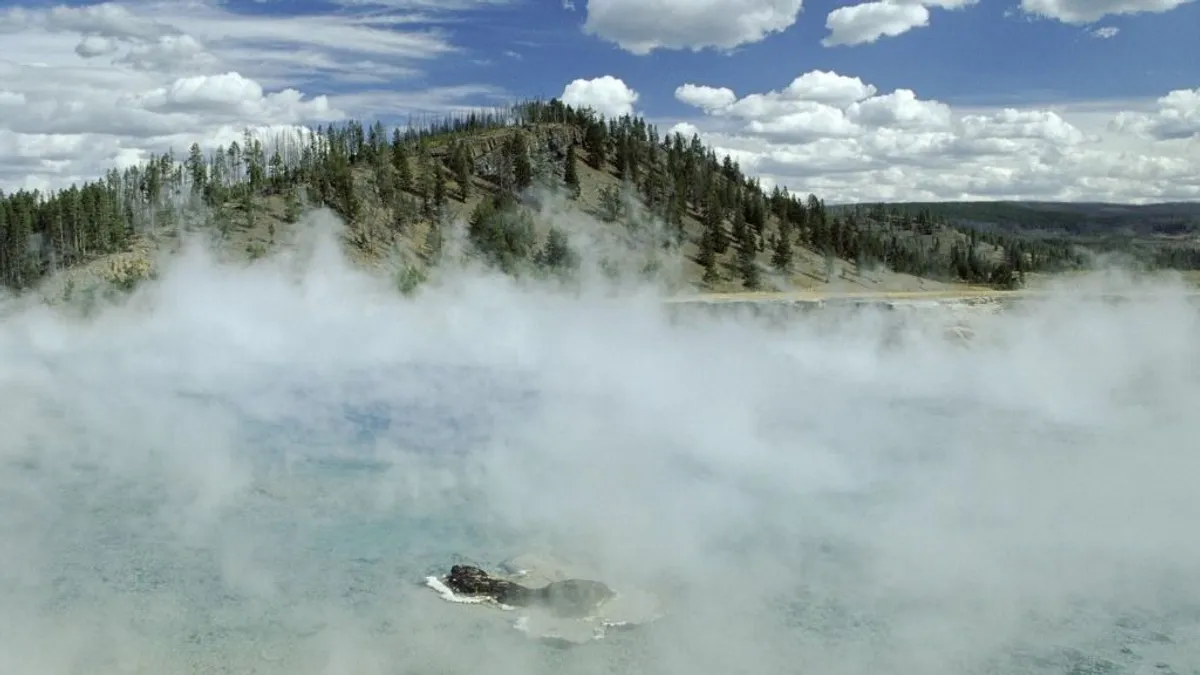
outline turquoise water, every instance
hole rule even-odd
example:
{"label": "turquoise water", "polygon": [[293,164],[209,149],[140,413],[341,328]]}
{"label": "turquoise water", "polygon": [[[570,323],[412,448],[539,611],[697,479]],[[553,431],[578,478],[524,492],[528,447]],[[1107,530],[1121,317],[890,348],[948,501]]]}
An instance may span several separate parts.
{"label": "turquoise water", "polygon": [[[903,675],[1200,673],[1200,541],[1191,532],[1200,513],[1195,489],[1198,392],[1192,334],[1183,328],[1134,335],[1139,344],[1161,337],[1163,349],[1126,362],[1118,327],[1143,325],[1121,315],[1065,330],[1065,343],[1037,333],[1022,347],[877,350],[851,333],[816,336],[719,324],[690,329],[610,317],[604,323],[582,315],[504,327],[445,329],[401,350],[392,343],[418,331],[309,318],[310,338],[279,337],[282,347],[203,334],[206,319],[169,330],[93,335],[34,350],[3,331],[5,389],[0,477],[0,674],[61,675],[236,673],[307,675],[578,673]],[[605,580],[650,589],[661,597],[669,614],[655,623],[570,650],[538,643],[513,630],[511,615],[443,602],[421,580],[460,561],[486,565],[538,549],[583,561]],[[408,354],[457,354],[475,344],[475,360],[419,359]],[[322,361],[319,348],[360,344]]]}
{"label": "turquoise water", "polygon": [[[923,445],[919,462],[903,437],[887,449],[899,459],[887,477],[850,489],[788,498],[789,517],[780,517],[781,496],[754,479],[737,489],[756,497],[742,507],[761,518],[753,530],[710,532],[711,570],[746,571],[697,592],[660,587],[676,614],[654,625],[569,652],[527,641],[498,613],[444,603],[419,585],[423,575],[444,571],[452,562],[496,563],[534,542],[545,544],[535,531],[488,512],[489,488],[465,476],[470,456],[489,452],[490,442],[523,417],[535,419],[543,399],[517,381],[499,385],[477,372],[436,373],[436,377],[470,379],[473,396],[403,407],[364,400],[336,403],[298,386],[290,390],[298,410],[327,412],[282,420],[248,414],[233,402],[191,392],[176,394],[187,406],[218,407],[236,431],[226,438],[246,461],[220,505],[207,508],[169,492],[185,482],[148,456],[120,471],[79,457],[10,462],[6,484],[25,486],[4,496],[10,556],[24,544],[22,574],[5,579],[3,640],[9,645],[5,673],[347,673],[508,672],[737,672],[738,665],[754,664],[752,672],[785,672],[809,660],[850,673],[892,672],[891,665],[943,664],[957,628],[968,645],[977,632],[945,621],[942,612],[964,612],[954,599],[907,589],[864,589],[864,580],[881,581],[867,542],[839,534],[840,524],[888,518],[889,508],[908,497],[903,471],[935,480],[953,446]],[[959,656],[963,673],[1072,673],[1200,672],[1187,665],[1200,634],[1200,605],[1185,578],[1173,579],[1154,570],[1157,595],[1128,599],[1075,597],[1040,614],[1014,603],[1010,636]],[[896,421],[923,415],[949,438],[979,427],[982,410],[915,400],[891,406]],[[1081,439],[1081,429],[1012,427],[1008,440]],[[789,559],[802,574],[765,583],[755,566]],[[933,628],[946,641],[926,655],[912,643]],[[706,481],[718,480],[707,466],[695,464],[678,469]],[[401,455],[381,451],[391,443],[413,448]],[[852,445],[856,432],[847,429],[842,440]]]}

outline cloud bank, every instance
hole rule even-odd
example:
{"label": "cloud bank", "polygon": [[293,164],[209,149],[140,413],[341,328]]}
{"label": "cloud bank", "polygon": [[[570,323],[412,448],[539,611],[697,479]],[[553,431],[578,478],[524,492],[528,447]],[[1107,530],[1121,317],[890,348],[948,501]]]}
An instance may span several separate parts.
{"label": "cloud bank", "polygon": [[884,93],[860,78],[817,69],[801,75],[781,89],[738,96],[730,87],[688,83],[676,88],[676,99],[703,111],[705,118],[679,122],[672,128],[687,135],[698,133],[704,141],[737,159],[745,170],[763,175],[769,183],[798,187],[836,201],[994,199],[1137,201],[1189,200],[1199,197],[1200,90],[1174,90],[1140,111],[1098,106],[1010,107],[995,109],[959,109],[903,88]]}
{"label": "cloud bank", "polygon": [[[124,166],[170,150],[181,154],[195,141],[207,148],[241,135],[243,128],[274,128],[318,125],[403,105],[408,110],[442,110],[495,94],[495,88],[482,85],[418,89],[409,82],[431,59],[458,52],[440,27],[440,16],[421,6],[402,13],[352,12],[336,15],[242,16],[213,3],[138,2],[28,8],[14,7],[0,10],[0,37],[6,46],[0,67],[0,146],[12,160],[0,168],[0,189],[55,188],[99,177],[114,164]],[[354,93],[308,95],[302,91],[332,81],[354,86]]]}

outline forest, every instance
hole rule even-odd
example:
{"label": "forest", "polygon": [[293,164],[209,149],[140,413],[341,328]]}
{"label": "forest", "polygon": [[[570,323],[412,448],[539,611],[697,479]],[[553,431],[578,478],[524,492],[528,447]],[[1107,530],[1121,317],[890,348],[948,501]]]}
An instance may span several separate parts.
{"label": "forest", "polygon": [[[836,259],[866,270],[880,268],[936,280],[1018,288],[1028,272],[1054,272],[1086,266],[1088,252],[1069,236],[1027,236],[1016,230],[987,229],[961,224],[935,205],[857,205],[829,207],[816,195],[775,187],[769,190],[698,138],[660,132],[640,117],[609,118],[552,100],[522,102],[502,109],[471,111],[394,127],[356,121],[316,128],[309,133],[263,140],[247,130],[243,140],[206,152],[194,143],[182,158],[169,151],[125,172],[114,169],[95,181],[52,192],[22,191],[0,195],[0,281],[13,291],[34,287],[49,274],[130,249],[137,242],[153,242],[181,228],[209,230],[218,240],[249,229],[266,231],[265,240],[246,245],[251,259],[275,245],[277,232],[312,207],[328,206],[346,222],[346,245],[368,259],[405,245],[421,265],[413,284],[439,263],[448,228],[462,227],[473,254],[511,275],[537,270],[569,275],[580,259],[569,233],[559,227],[537,227],[538,194],[559,194],[571,201],[594,192],[598,226],[656,233],[639,239],[645,246],[687,257],[694,265],[694,287],[785,288],[791,285],[804,250],[831,266]],[[1197,257],[1177,253],[1156,257],[1155,264],[1192,266]]]}

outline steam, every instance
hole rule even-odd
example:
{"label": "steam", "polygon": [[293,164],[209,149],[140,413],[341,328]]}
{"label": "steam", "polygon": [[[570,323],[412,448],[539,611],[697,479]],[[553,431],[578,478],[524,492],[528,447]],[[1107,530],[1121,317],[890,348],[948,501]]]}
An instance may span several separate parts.
{"label": "steam", "polygon": [[[0,425],[0,672],[29,674],[239,672],[356,675],[391,673],[904,673],[1063,672],[1092,666],[1117,672],[1159,662],[1180,669],[1200,662],[1200,539],[1196,538],[1200,317],[1182,285],[1088,278],[1002,314],[977,318],[975,344],[956,348],[914,319],[897,342],[883,339],[896,315],[826,312],[777,326],[745,316],[666,311],[661,296],[519,283],[480,271],[442,278],[408,299],[391,282],[355,270],[339,256],[328,215],[318,211],[309,243],[247,267],[218,262],[202,248],[188,248],[131,297],[83,316],[13,300],[0,327]],[[565,653],[537,645],[478,609],[444,603],[420,583],[459,559],[488,564],[533,549],[583,561],[605,581],[645,587],[661,596],[670,615],[656,624]],[[1130,303],[1105,300],[1095,290],[1138,295]]]}

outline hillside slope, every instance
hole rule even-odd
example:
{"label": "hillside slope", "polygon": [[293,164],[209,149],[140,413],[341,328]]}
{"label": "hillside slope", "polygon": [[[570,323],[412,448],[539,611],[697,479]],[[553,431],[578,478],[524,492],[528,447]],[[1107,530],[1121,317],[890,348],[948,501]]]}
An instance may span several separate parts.
{"label": "hillside slope", "polygon": [[583,261],[593,261],[609,273],[652,276],[674,290],[828,289],[838,291],[942,289],[965,283],[1012,287],[1029,271],[1053,271],[1080,265],[1081,259],[1066,245],[974,231],[896,209],[827,210],[820,198],[766,190],[694,137],[663,136],[639,117],[609,120],[555,101],[522,103],[509,110],[456,115],[424,128],[392,129],[352,122],[302,136],[262,139],[247,132],[243,141],[206,154],[196,144],[182,161],[168,153],[141,166],[50,195],[19,191],[0,200],[0,282],[18,291],[53,279],[63,294],[91,279],[103,279],[125,288],[154,273],[157,252],[177,247],[184,233],[207,233],[223,258],[252,261],[287,242],[294,223],[312,207],[329,207],[344,220],[346,252],[355,261],[396,275],[401,286],[411,287],[459,253],[481,258],[511,274],[568,274]]}

